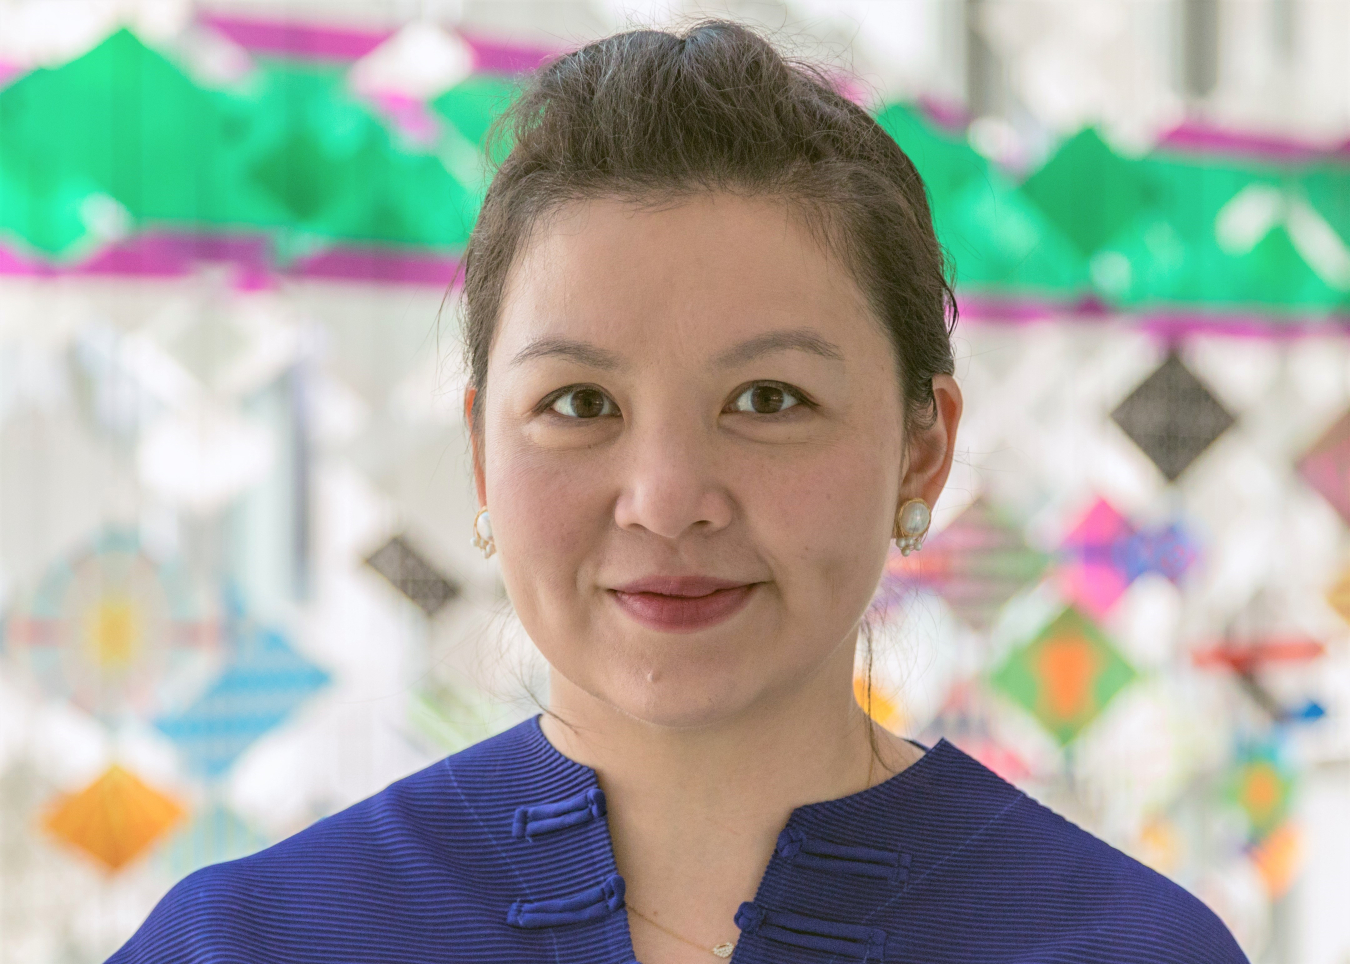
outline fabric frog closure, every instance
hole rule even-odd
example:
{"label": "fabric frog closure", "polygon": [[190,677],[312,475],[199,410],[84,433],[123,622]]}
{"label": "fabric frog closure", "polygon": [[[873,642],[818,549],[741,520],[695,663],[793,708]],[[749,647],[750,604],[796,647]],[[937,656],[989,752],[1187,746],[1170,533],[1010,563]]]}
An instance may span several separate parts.
{"label": "fabric frog closure", "polygon": [[515,811],[512,829],[513,838],[531,838],[588,822],[606,815],[606,803],[603,791],[597,787],[589,789],[558,802],[528,807],[522,806]]}
{"label": "fabric frog closure", "polygon": [[766,910],[750,902],[741,903],[734,920],[744,936],[754,936],[781,944],[825,953],[849,960],[881,962],[885,960],[887,933],[879,928],[833,922],[791,912]]}
{"label": "fabric frog closure", "polygon": [[777,841],[776,852],[779,857],[793,865],[824,872],[877,879],[903,884],[908,880],[911,855],[894,851],[835,844],[806,834],[794,828],[786,828],[780,834]]}

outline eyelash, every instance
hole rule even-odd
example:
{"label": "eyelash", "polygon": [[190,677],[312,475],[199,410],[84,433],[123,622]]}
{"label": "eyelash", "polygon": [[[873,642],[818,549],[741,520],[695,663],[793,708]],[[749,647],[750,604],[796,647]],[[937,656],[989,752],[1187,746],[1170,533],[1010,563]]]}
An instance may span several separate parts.
{"label": "eyelash", "polygon": [[[764,386],[776,388],[795,399],[797,403],[775,413],[740,413],[743,414],[757,414],[762,418],[770,418],[780,415],[784,415],[791,409],[799,405],[813,411],[818,407],[817,403],[801,390],[782,382],[771,380],[756,380],[740,387],[732,394],[731,399],[723,409],[723,413],[728,413],[727,408],[749,391]],[[595,385],[582,383],[565,386],[546,396],[536,408],[536,414],[549,414],[557,402],[572,392],[588,389],[599,393],[612,405],[617,409],[617,405],[608,394]],[[598,416],[588,419],[554,413],[562,420],[579,422],[586,421],[596,421],[601,418],[614,416]]]}
{"label": "eyelash", "polygon": [[579,422],[588,421],[596,421],[601,418],[614,416],[597,416],[589,419],[565,415],[551,411],[554,405],[569,394],[583,390],[590,390],[598,393],[611,405],[617,410],[618,406],[606,392],[594,385],[582,383],[566,386],[546,396],[539,404],[536,410],[537,414],[552,414],[563,420]]}
{"label": "eyelash", "polygon": [[776,388],[796,400],[796,404],[774,413],[739,413],[742,414],[755,414],[762,418],[770,418],[786,414],[790,409],[800,406],[812,411],[818,406],[806,393],[788,384],[772,380],[758,380],[746,384],[736,390],[728,404],[732,405],[746,393],[760,387],[769,387]]}

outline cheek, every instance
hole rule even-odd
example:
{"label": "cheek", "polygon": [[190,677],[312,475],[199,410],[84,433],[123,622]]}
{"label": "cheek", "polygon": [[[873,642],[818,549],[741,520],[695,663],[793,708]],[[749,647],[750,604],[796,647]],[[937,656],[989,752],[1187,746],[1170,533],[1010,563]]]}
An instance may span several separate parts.
{"label": "cheek", "polygon": [[760,477],[772,481],[754,487],[746,502],[747,513],[765,551],[772,556],[787,608],[851,621],[865,609],[875,590],[887,553],[898,471],[882,454],[886,447],[874,444],[835,446],[808,459],[791,459]]}
{"label": "cheek", "polygon": [[534,449],[507,436],[489,445],[487,460],[488,498],[504,581],[523,619],[527,610],[546,610],[551,618],[559,618],[562,599],[574,594],[585,569],[585,562],[605,530],[609,504],[595,461],[587,461],[582,452],[563,457]]}

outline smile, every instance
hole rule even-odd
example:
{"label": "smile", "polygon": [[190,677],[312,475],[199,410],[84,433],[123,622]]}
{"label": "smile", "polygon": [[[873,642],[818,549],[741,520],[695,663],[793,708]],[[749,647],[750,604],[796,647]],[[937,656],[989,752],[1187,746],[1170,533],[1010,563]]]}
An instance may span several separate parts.
{"label": "smile", "polygon": [[666,632],[691,632],[711,627],[731,618],[748,603],[758,583],[719,588],[703,594],[671,594],[648,591],[607,590],[622,611],[637,622],[649,628]]}

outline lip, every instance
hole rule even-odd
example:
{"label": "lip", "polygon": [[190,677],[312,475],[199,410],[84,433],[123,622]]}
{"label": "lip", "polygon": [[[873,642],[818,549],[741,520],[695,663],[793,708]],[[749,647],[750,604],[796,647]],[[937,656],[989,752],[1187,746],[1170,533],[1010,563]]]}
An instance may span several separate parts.
{"label": "lip", "polygon": [[711,627],[732,617],[749,602],[757,583],[745,583],[699,576],[681,577],[649,577],[609,589],[608,593],[628,616],[643,625],[664,632],[691,632]]}

